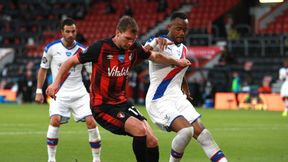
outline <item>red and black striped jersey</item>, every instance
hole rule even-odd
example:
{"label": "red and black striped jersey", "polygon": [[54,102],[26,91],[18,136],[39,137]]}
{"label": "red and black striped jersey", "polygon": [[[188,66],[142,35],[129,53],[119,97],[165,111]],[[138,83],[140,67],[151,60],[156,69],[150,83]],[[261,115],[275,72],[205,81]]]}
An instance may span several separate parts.
{"label": "red and black striped jersey", "polygon": [[82,52],[77,54],[80,63],[92,62],[93,64],[92,72],[90,81],[90,101],[92,107],[97,107],[103,104],[118,104],[127,101],[126,90],[126,83],[128,79],[128,74],[131,68],[144,60],[149,58],[151,54],[149,51],[145,51],[141,44],[138,42],[136,42],[127,50],[122,49],[117,47],[112,40],[112,38],[103,40],[97,41],[85,50]]}

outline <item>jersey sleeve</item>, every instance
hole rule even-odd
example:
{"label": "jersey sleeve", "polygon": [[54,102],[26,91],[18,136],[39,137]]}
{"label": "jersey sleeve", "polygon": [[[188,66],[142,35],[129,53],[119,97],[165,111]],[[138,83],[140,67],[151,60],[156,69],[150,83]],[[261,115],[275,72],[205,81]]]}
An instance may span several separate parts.
{"label": "jersey sleeve", "polygon": [[144,49],[142,45],[138,42],[135,43],[136,46],[138,55],[140,59],[144,60],[149,58],[151,54],[151,51],[148,51]]}
{"label": "jersey sleeve", "polygon": [[152,47],[153,48],[153,52],[154,51],[159,49],[159,47],[156,41],[157,38],[153,37],[151,38],[146,42],[144,46],[147,46],[148,45]]}
{"label": "jersey sleeve", "polygon": [[51,61],[53,56],[52,52],[52,48],[49,48],[49,50],[47,45],[44,50],[43,55],[41,61],[40,67],[45,69],[49,69],[50,67]]}
{"label": "jersey sleeve", "polygon": [[100,41],[98,41],[94,43],[83,51],[82,51],[78,53],[77,54],[77,55],[79,62],[83,64],[87,62],[97,62],[98,56],[99,56],[102,44]]}
{"label": "jersey sleeve", "polygon": [[135,66],[142,62],[143,61],[149,58],[151,54],[151,51],[145,50],[145,49],[139,42],[135,42],[135,46],[137,53],[135,58],[134,56],[133,62],[133,66]]}

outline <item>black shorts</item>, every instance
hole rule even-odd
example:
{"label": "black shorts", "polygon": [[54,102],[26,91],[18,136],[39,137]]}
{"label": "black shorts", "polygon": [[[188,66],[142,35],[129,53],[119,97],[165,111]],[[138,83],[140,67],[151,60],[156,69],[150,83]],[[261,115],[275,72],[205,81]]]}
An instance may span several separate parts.
{"label": "black shorts", "polygon": [[107,104],[99,106],[101,107],[96,107],[92,108],[92,112],[93,116],[99,125],[100,125],[107,130],[115,134],[122,135],[130,135],[129,133],[125,132],[125,130],[124,126],[127,119],[131,116],[133,116],[138,119],[142,121],[147,119],[133,106],[133,105],[127,102],[125,102],[120,104],[114,105],[109,105]]}

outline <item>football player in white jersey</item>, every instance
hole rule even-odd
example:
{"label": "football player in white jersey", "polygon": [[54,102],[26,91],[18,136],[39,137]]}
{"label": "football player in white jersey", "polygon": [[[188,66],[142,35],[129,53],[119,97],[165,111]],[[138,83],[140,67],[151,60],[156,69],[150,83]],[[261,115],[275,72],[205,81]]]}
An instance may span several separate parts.
{"label": "football player in white jersey", "polygon": [[[88,129],[89,141],[92,152],[93,162],[100,162],[101,140],[98,128],[91,112],[90,105],[90,97],[82,81],[81,71],[84,65],[80,64],[71,69],[69,73],[62,82],[61,88],[57,94],[57,100],[50,100],[49,116],[50,114],[50,124],[48,128],[47,137],[48,162],[56,162],[56,150],[58,142],[58,134],[60,125],[68,122],[71,113],[73,114],[75,121],[85,121]],[[75,22],[73,19],[68,18],[61,22],[61,30],[62,38],[49,44],[45,47],[37,79],[37,87],[35,101],[38,103],[44,103],[44,98],[42,92],[42,87],[46,78],[47,70],[51,68],[53,79],[55,79],[61,64],[74,55],[80,50],[84,50],[84,46],[75,41],[77,30]],[[86,71],[91,71],[91,66],[86,66]]]}
{"label": "football player in white jersey", "polygon": [[284,62],[284,67],[280,68],[279,73],[279,78],[280,80],[284,80],[284,81],[281,87],[280,94],[284,102],[285,107],[283,112],[282,115],[284,117],[288,116],[287,115],[288,109],[288,58],[286,58],[285,60],[284,58],[283,64]]}
{"label": "football player in white jersey", "polygon": [[[188,67],[181,67],[169,66],[149,61],[149,65],[150,85],[146,97],[146,107],[149,115],[153,122],[165,131],[173,131],[177,133],[173,140],[171,145],[170,162],[179,162],[183,155],[185,148],[193,137],[197,140],[210,160],[213,162],[227,162],[227,159],[214,140],[211,134],[200,121],[200,115],[186,97],[190,97],[187,82],[183,78]],[[187,16],[183,13],[174,13],[171,17],[171,21],[167,28],[169,32],[166,36],[162,36],[159,38],[152,38],[146,42],[145,47],[147,50],[160,51],[164,54],[178,59],[185,58],[187,50],[186,46],[182,44],[185,38],[185,36],[188,30],[188,21]],[[163,39],[167,40],[165,44],[160,46],[160,39],[163,43]],[[171,44],[172,41],[175,44]]]}

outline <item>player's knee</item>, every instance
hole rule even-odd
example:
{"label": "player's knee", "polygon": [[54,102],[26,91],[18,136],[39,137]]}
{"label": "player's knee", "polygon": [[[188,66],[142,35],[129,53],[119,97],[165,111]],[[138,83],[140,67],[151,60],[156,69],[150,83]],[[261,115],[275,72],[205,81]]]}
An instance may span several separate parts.
{"label": "player's knee", "polygon": [[[193,136],[194,130],[194,128],[192,127],[185,127],[187,128],[182,128],[181,130],[177,132],[177,134],[174,139],[179,142],[175,142],[177,143],[180,144],[178,143],[183,143],[183,145],[187,145],[189,143]],[[178,141],[180,140],[181,142]]]}
{"label": "player's knee", "polygon": [[147,147],[152,148],[156,147],[157,145],[158,147],[158,139],[154,136],[150,136],[152,137],[147,136]]}
{"label": "player's knee", "polygon": [[193,136],[194,132],[194,128],[191,126],[192,127],[188,127],[184,128],[177,132],[177,134],[182,134],[180,135],[187,137],[185,138],[190,138],[190,140]]}
{"label": "player's knee", "polygon": [[90,129],[95,128],[96,127],[96,123],[93,117],[91,116],[87,116],[85,119],[87,127]]}
{"label": "player's knee", "polygon": [[60,126],[61,118],[60,116],[52,116],[50,119],[50,125],[54,126],[55,127],[59,127]]}
{"label": "player's knee", "polygon": [[135,132],[136,136],[143,136],[147,135],[147,128],[143,125],[145,124],[140,123],[142,124],[137,127],[136,128],[134,132]]}
{"label": "player's knee", "polygon": [[194,130],[193,136],[196,140],[201,133],[202,133],[205,128],[203,124],[201,122],[197,121],[192,124],[192,125],[194,129]]}

